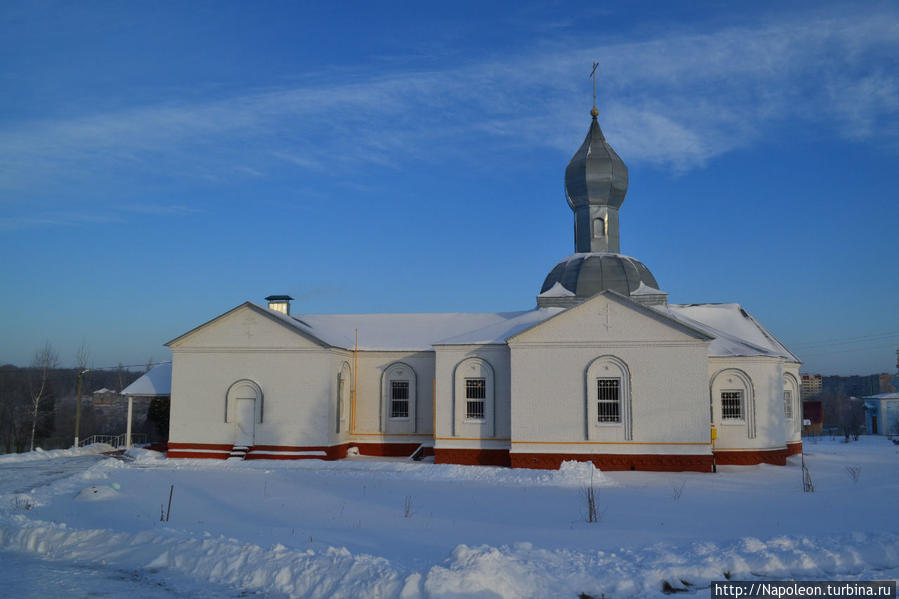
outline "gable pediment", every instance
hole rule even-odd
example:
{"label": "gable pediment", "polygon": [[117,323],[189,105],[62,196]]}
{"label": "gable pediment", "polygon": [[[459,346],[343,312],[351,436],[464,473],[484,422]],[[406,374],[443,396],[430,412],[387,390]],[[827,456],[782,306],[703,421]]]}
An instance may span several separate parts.
{"label": "gable pediment", "polygon": [[636,303],[613,292],[604,292],[541,323],[508,339],[510,346],[519,343],[571,343],[575,344],[604,343],[624,343],[645,342],[668,343],[708,341],[712,338],[702,332]]}
{"label": "gable pediment", "polygon": [[325,343],[310,334],[302,331],[279,315],[275,315],[251,303],[247,302],[169,342],[168,346],[174,349],[189,348],[228,349],[309,349],[327,347]]}

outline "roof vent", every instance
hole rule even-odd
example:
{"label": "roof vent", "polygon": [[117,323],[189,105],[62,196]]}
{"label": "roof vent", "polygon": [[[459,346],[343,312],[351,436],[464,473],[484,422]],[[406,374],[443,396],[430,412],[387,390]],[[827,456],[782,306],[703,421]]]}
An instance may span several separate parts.
{"label": "roof vent", "polygon": [[268,303],[268,308],[286,315],[290,315],[290,301],[294,299],[288,295],[271,295],[265,298]]}

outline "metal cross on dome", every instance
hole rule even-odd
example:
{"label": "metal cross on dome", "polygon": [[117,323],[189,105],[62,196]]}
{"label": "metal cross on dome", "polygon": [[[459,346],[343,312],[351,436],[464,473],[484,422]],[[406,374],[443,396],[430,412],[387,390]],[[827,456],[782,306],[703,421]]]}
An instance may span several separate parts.
{"label": "metal cross on dome", "polygon": [[593,106],[596,107],[596,90],[597,70],[599,65],[599,61],[594,61],[592,69],[590,76],[593,80]]}

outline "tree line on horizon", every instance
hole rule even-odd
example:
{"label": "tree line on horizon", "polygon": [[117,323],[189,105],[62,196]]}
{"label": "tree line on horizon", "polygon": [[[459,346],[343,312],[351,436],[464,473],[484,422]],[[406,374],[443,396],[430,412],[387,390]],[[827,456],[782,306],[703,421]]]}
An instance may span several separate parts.
{"label": "tree line on horizon", "polygon": [[[94,434],[112,434],[104,429],[105,423],[100,411],[92,406],[91,395],[95,391],[104,387],[118,393],[151,368],[152,360],[140,371],[131,370],[120,364],[113,368],[93,369],[90,365],[88,352],[83,343],[76,353],[74,367],[59,367],[59,355],[48,341],[35,354],[29,366],[21,367],[10,364],[0,365],[0,453],[19,453],[37,448],[50,449],[72,447],[74,440],[75,418],[78,373],[89,369],[82,377],[82,413],[80,427],[80,438],[85,439]],[[148,430],[135,432],[146,432],[158,438],[167,436],[168,420],[168,400],[151,402],[147,418]],[[116,433],[125,432],[123,424]]]}

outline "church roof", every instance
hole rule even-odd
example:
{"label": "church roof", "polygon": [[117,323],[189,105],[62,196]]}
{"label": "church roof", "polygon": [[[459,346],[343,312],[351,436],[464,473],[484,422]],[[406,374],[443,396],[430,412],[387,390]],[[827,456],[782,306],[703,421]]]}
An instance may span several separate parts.
{"label": "church roof", "polygon": [[715,357],[740,356],[761,356],[782,357],[795,362],[802,362],[799,358],[791,352],[742,307],[735,303],[722,303],[720,304],[675,304],[652,306],[654,310],[664,313],[707,332],[715,338],[709,345],[709,355]]}
{"label": "church roof", "polygon": [[[293,320],[296,326],[332,346],[350,349],[354,347],[355,334],[358,329],[358,349],[365,351],[417,350],[430,351],[435,343],[459,337],[468,332],[489,330],[493,327],[500,331],[523,322],[532,322],[534,318],[547,318],[561,309],[540,309],[526,311],[493,313],[398,313],[376,314],[297,314],[289,316],[280,315],[287,320]],[[504,338],[494,338],[479,332],[471,343],[503,342]]]}
{"label": "church roof", "polygon": [[[488,313],[397,313],[375,314],[299,314],[287,315],[247,301],[235,310],[245,305],[329,346],[350,350],[354,348],[355,335],[358,330],[358,349],[362,351],[431,351],[434,345],[503,344],[510,338],[559,314],[568,308],[548,307],[523,311]],[[797,362],[802,362],[738,304],[698,304],[642,306],[619,294],[611,294],[641,310],[653,311],[712,338],[708,352],[711,357],[744,356],[760,356],[781,357]],[[170,376],[171,364],[156,367],[124,390],[122,394],[139,395],[156,395],[169,393],[160,387],[145,388],[136,386],[158,371],[167,368]],[[174,340],[169,345],[189,335],[192,331]],[[194,329],[202,328],[221,317]]]}
{"label": "church roof", "polygon": [[[261,309],[271,313],[332,346],[353,349],[355,330],[359,332],[359,351],[430,351],[434,345],[485,344],[501,344],[511,337],[562,312],[566,308],[552,307],[524,311],[496,313],[404,313],[382,314],[300,314],[289,316],[265,308]],[[782,357],[797,362],[802,362],[737,303],[721,304],[694,304],[653,306],[648,308],[712,337],[708,352],[711,357],[754,356]]]}

